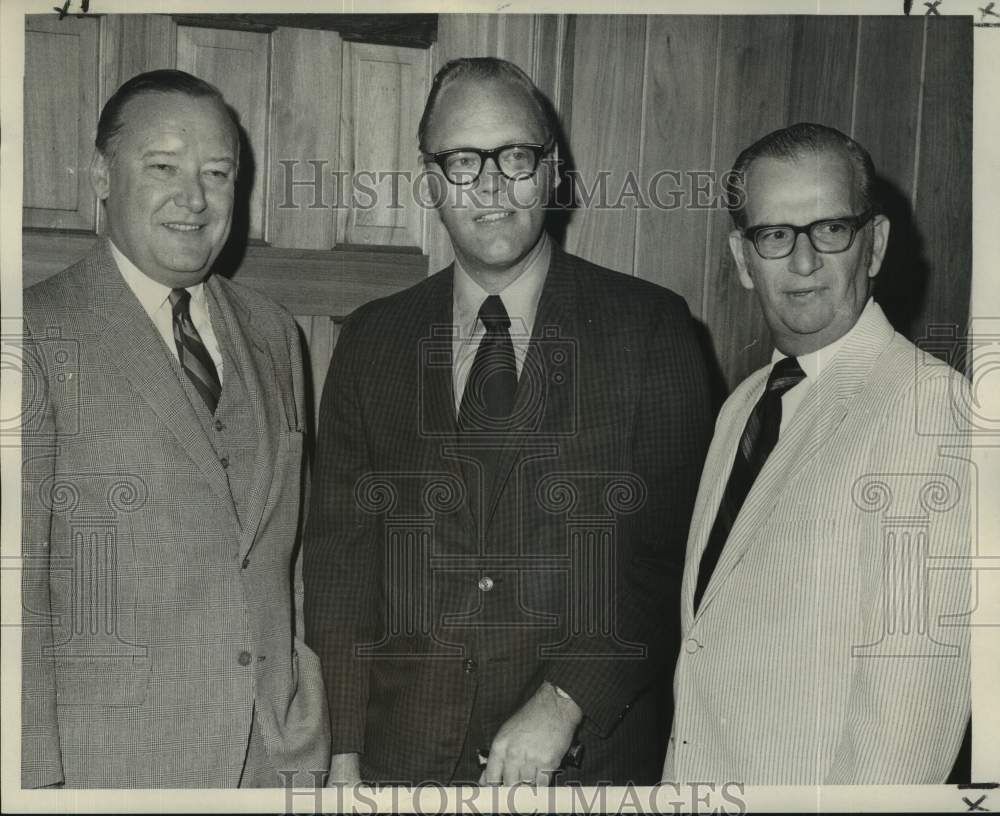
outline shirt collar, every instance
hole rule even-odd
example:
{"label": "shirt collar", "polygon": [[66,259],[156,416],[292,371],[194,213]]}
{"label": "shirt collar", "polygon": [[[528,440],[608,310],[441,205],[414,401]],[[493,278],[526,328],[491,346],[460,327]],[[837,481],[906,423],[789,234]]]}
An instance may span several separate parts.
{"label": "shirt collar", "polygon": [[[831,343],[813,352],[795,358],[808,380],[813,380],[819,377],[823,370],[829,365],[848,339],[856,331],[861,319],[861,315],[849,331]],[[787,356],[775,348],[772,357],[772,364]],[[863,310],[862,315],[869,311],[873,306],[874,300],[870,296]]]}
{"label": "shirt collar", "polygon": [[[113,242],[109,240],[110,249],[120,272],[126,283],[150,317],[161,309],[171,293],[171,288],[154,280],[145,274],[122,253]],[[200,282],[185,289],[190,293],[193,304],[202,304],[206,299],[204,283]]]}
{"label": "shirt collar", "polygon": [[[531,335],[540,296],[551,260],[551,243],[544,232],[521,274],[504,289],[499,294],[506,310],[511,319],[511,335]],[[456,258],[454,265],[454,304],[455,318],[463,335],[472,335],[479,312],[483,302],[489,295],[462,267]]]}

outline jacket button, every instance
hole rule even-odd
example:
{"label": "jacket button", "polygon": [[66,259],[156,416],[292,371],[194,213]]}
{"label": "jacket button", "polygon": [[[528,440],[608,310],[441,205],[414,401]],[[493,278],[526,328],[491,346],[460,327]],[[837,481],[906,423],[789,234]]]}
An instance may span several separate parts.
{"label": "jacket button", "polygon": [[693,654],[702,648],[701,644],[693,638],[688,638],[685,643],[685,651],[689,654]]}
{"label": "jacket button", "polygon": [[463,671],[468,674],[475,672],[477,668],[477,663],[474,659],[468,658],[463,663]]}
{"label": "jacket button", "polygon": [[216,419],[214,423],[214,427],[216,431],[222,431],[226,427],[224,423],[220,420]]}
{"label": "jacket button", "polygon": [[227,457],[223,457],[220,459],[220,463],[224,469],[228,468],[229,466],[229,461]]}
{"label": "jacket button", "polygon": [[246,666],[251,663],[252,657],[250,653],[246,651],[241,651],[238,657],[238,663],[242,666]]}
{"label": "jacket button", "polygon": [[481,591],[486,592],[491,591],[494,586],[494,580],[488,576],[483,576],[478,582],[478,587]]}
{"label": "jacket button", "polygon": [[243,558],[243,560],[241,565],[242,569],[247,569],[249,565],[249,560],[248,556]]}

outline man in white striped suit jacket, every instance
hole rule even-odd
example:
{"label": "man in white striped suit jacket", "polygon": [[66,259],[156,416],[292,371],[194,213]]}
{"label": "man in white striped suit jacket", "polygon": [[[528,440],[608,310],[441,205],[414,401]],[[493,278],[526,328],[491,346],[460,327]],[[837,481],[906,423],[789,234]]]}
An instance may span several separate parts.
{"label": "man in white striped suit jacket", "polygon": [[918,350],[894,330],[870,295],[885,252],[890,225],[871,200],[875,169],[866,150],[837,130],[802,123],[770,134],[742,153],[734,166],[731,209],[736,226],[729,240],[742,286],[756,292],[776,348],[772,362],[738,386],[722,409],[702,477],[688,542],[682,593],[682,644],[675,674],[676,713],[664,769],[664,782],[737,781],[749,784],[911,784],[944,782],[956,756],[969,712],[968,632],[960,615],[968,608],[967,574],[946,567],[970,551],[970,483],[954,406],[964,404],[966,381],[948,366]]}
{"label": "man in white striped suit jacket", "polygon": [[217,89],[189,74],[167,69],[134,76],[110,98],[100,118],[92,176],[95,192],[105,205],[108,237],[88,257],[25,292],[23,483],[22,787],[110,788],[280,786],[280,771],[299,772],[295,784],[315,784],[329,765],[329,722],[318,658],[301,640],[301,577],[293,555],[301,513],[303,373],[296,323],[277,305],[244,286],[210,273],[229,233],[239,152],[238,129]]}

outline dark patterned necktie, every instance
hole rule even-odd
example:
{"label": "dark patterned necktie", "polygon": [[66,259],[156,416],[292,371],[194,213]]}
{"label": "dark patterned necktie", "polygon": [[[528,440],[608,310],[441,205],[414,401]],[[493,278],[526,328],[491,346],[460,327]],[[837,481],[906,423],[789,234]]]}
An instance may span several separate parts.
{"label": "dark patterned necktie", "polygon": [[190,293],[184,289],[173,289],[169,296],[173,314],[173,332],[180,363],[189,379],[203,399],[210,412],[214,413],[221,394],[221,385],[216,368],[201,338],[190,317]]}
{"label": "dark patterned necktie", "polygon": [[459,412],[459,428],[464,431],[505,431],[505,422],[512,412],[517,385],[517,373],[513,346],[509,332],[510,319],[499,295],[491,295],[485,299],[479,312],[479,318],[487,330],[478,347],[463,394]]}
{"label": "dark patterned necktie", "polygon": [[699,568],[693,606],[696,611],[737,516],[752,486],[778,439],[781,421],[781,397],[806,376],[793,356],[777,361],[773,367],[763,394],[751,412],[741,437],[732,468]]}

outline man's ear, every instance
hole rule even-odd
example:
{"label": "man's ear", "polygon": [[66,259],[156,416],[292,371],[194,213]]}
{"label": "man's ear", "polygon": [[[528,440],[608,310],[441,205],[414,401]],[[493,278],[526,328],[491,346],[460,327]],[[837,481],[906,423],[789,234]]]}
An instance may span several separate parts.
{"label": "man's ear", "polygon": [[879,272],[887,249],[890,226],[889,219],[884,215],[880,214],[873,217],[873,239],[871,257],[868,269],[868,278],[874,278]]}
{"label": "man's ear", "polygon": [[745,243],[742,233],[739,229],[733,229],[729,234],[729,244],[731,252],[737,267],[739,282],[746,289],[750,290],[754,289],[753,281],[749,273],[747,262],[745,255]]}
{"label": "man's ear", "polygon": [[554,193],[559,186],[562,180],[560,170],[561,164],[559,158],[559,147],[557,142],[553,148],[550,160],[551,166],[550,192]]}
{"label": "man's ear", "polygon": [[90,163],[90,178],[92,187],[99,200],[104,200],[108,197],[110,190],[110,162],[99,150],[95,150]]}

